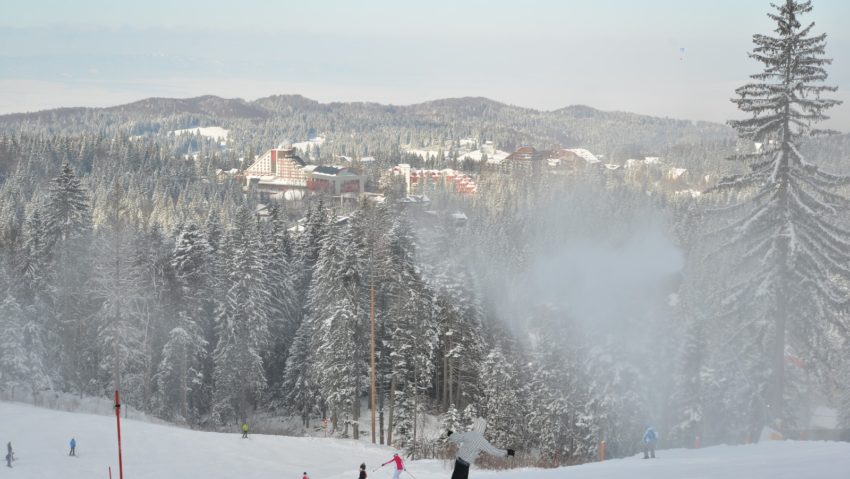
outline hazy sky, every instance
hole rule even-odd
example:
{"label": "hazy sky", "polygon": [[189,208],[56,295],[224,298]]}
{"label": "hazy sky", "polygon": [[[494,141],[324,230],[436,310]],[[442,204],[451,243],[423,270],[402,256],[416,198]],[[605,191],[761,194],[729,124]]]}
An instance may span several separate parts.
{"label": "hazy sky", "polygon": [[[747,58],[753,33],[767,33],[773,28],[767,16],[768,0],[647,0],[399,1],[271,1],[247,0],[231,1],[3,0],[0,21],[0,112],[26,111],[61,106],[107,106],[153,96],[186,97],[207,94],[252,99],[273,94],[297,93],[322,101],[371,101],[406,104],[446,97],[485,96],[502,102],[548,110],[574,104],[664,116],[724,121],[737,115],[728,98],[760,66]],[[850,6],[847,0],[814,0],[815,31],[829,34],[830,83],[840,86],[838,97],[848,102],[832,111],[832,127],[850,132],[850,31],[846,27]]]}

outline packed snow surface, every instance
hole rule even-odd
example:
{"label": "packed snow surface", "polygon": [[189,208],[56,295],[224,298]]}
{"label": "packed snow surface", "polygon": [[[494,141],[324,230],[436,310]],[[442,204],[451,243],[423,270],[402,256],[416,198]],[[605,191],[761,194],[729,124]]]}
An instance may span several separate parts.
{"label": "packed snow surface", "polygon": [[[234,433],[201,432],[121,418],[125,477],[134,479],[237,478],[300,478],[304,471],[313,479],[355,479],[360,462],[366,462],[370,479],[389,479],[390,465],[375,472],[371,471],[391,457],[392,449],[364,441],[255,435],[243,440],[234,425]],[[660,450],[656,460],[643,460],[637,457],[556,469],[519,469],[503,471],[484,471],[474,467],[471,473],[472,479],[718,479],[741,478],[755,479],[846,478],[850,467],[850,443],[783,441],[744,446],[722,446],[693,450]],[[18,459],[8,477],[30,479],[43,478],[88,479],[108,476],[108,466],[112,466],[113,477],[118,477],[117,464],[116,429],[114,416],[62,412],[38,408],[18,403],[0,402],[0,442],[11,441]],[[408,461],[408,469],[418,479],[446,479],[452,474],[446,461]],[[68,457],[68,442],[72,436],[77,440],[77,457]]]}

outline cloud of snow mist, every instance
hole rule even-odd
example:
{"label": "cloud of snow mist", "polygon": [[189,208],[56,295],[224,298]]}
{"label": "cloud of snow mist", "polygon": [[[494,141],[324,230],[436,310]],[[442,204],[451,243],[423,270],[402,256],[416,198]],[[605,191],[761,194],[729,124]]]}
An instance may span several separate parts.
{"label": "cloud of snow mist", "polygon": [[648,314],[663,314],[684,263],[683,253],[657,227],[637,231],[617,244],[580,239],[564,244],[560,248],[538,256],[525,274],[522,284],[526,285],[528,299],[553,305],[584,326],[588,332],[624,327]]}

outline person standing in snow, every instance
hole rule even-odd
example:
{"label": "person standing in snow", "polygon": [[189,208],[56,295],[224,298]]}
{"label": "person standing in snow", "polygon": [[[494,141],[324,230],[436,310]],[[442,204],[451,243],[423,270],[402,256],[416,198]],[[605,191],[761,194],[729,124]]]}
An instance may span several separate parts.
{"label": "person standing in snow", "polygon": [[248,422],[244,422],[242,426],[242,431],[243,433],[242,438],[248,438],[248,435],[249,427],[247,423]]}
{"label": "person standing in snow", "polygon": [[76,443],[75,438],[72,437],[72,438],[69,443],[70,449],[69,456],[75,456],[75,451]]}
{"label": "person standing in snow", "polygon": [[10,457],[12,461],[13,460],[15,459],[14,456],[13,448],[12,447],[11,442],[10,440],[7,444],[7,453]]}
{"label": "person standing in snow", "polygon": [[11,453],[7,452],[7,455],[5,456],[7,463],[7,467],[11,468],[12,467],[11,460],[12,462],[12,457]]}
{"label": "person standing in snow", "polygon": [[367,479],[366,466],[365,462],[360,465],[359,478],[357,479]]}
{"label": "person standing in snow", "polygon": [[658,437],[651,425],[647,425],[643,438],[644,446],[644,459],[655,458],[655,453],[656,445]]}
{"label": "person standing in snow", "polygon": [[470,465],[475,461],[481,452],[485,452],[493,456],[512,457],[515,453],[513,449],[500,449],[493,446],[483,437],[483,433],[486,428],[486,421],[482,418],[475,418],[474,423],[473,430],[468,432],[456,433],[450,430],[446,432],[450,441],[459,445],[459,447],[451,479],[467,479]]}
{"label": "person standing in snow", "polygon": [[396,467],[395,471],[393,473],[393,479],[399,479],[401,472],[405,470],[404,462],[400,456],[396,453],[394,453],[393,458],[386,462],[382,464],[382,467],[390,463],[394,462]]}

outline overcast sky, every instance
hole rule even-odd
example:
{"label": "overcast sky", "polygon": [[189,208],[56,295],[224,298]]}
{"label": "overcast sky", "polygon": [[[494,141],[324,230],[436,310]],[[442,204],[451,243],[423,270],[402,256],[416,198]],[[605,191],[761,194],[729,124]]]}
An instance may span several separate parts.
{"label": "overcast sky", "polygon": [[[573,104],[679,118],[725,121],[737,115],[728,98],[760,66],[747,57],[753,33],[769,33],[773,27],[766,15],[770,2],[758,0],[628,0],[416,1],[286,1],[148,0],[135,2],[88,0],[4,0],[0,20],[0,113],[68,106],[108,106],[152,96],[187,97],[206,94],[253,99],[274,94],[301,94],[320,101],[366,101],[406,104],[447,97],[484,96],[507,103],[548,110]],[[814,0],[815,31],[829,34],[827,53],[835,62],[829,69],[831,83],[841,87],[837,96],[847,103],[833,110],[830,126],[850,132],[850,29],[846,28],[850,5],[847,0]]]}

